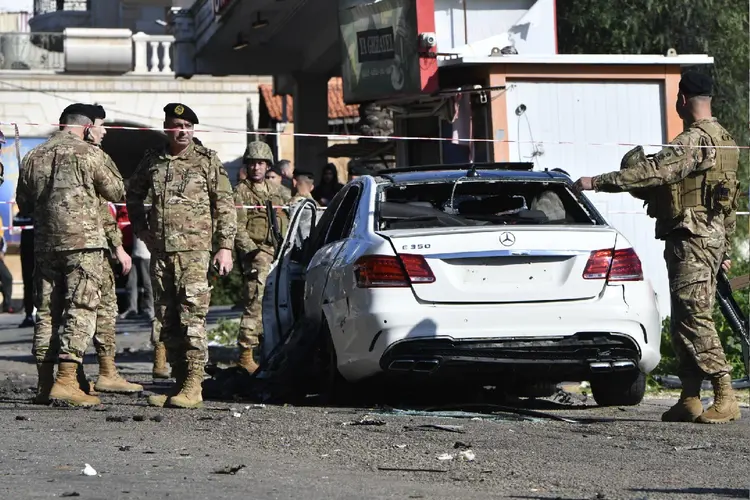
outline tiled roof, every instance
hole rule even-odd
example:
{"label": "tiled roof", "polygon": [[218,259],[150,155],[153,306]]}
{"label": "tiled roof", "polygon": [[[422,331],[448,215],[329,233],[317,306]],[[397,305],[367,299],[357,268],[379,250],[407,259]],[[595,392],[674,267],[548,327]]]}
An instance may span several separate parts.
{"label": "tiled roof", "polygon": [[[344,103],[341,77],[336,77],[329,80],[328,87],[328,115],[330,120],[353,118],[359,118],[358,105],[348,105]],[[278,121],[282,121],[282,102],[283,96],[273,96],[273,85],[261,84],[259,87],[260,94],[268,110],[269,115],[272,120]],[[293,122],[293,98],[290,96],[285,96],[287,100],[287,118],[289,122]]]}

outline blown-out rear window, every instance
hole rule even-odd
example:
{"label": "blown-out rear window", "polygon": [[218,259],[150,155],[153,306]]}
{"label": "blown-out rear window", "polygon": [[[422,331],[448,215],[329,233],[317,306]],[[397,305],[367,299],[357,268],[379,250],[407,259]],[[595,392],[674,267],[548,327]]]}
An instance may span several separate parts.
{"label": "blown-out rear window", "polygon": [[556,182],[482,179],[478,180],[447,181],[385,185],[379,206],[377,226],[379,230],[522,224],[527,225],[543,224],[548,225],[595,225],[596,221],[564,182]]}

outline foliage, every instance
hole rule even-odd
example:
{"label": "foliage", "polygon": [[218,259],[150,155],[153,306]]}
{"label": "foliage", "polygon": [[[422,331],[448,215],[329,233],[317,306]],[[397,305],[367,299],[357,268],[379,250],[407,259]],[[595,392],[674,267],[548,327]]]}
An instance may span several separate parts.
{"label": "foliage", "polygon": [[239,303],[241,298],[244,284],[244,279],[236,264],[232,271],[227,276],[221,277],[213,271],[210,273],[209,280],[213,288],[211,295],[211,305],[234,305]]}
{"label": "foliage", "polygon": [[214,342],[224,346],[235,346],[239,333],[239,329],[240,325],[238,320],[230,320],[221,318],[216,327],[207,332],[207,338],[209,342]]}
{"label": "foliage", "polygon": [[[743,362],[740,340],[732,330],[718,307],[714,311],[714,321],[727,357],[733,368],[733,377],[738,378],[745,375],[745,370]],[[661,339],[661,350],[662,360],[653,374],[673,374],[677,374],[677,362],[672,349],[669,331],[669,317],[663,323]],[[750,310],[750,295],[744,290],[734,292],[734,297],[742,311],[746,313]],[[741,275],[750,273],[750,265],[747,261],[737,266],[732,274]]]}

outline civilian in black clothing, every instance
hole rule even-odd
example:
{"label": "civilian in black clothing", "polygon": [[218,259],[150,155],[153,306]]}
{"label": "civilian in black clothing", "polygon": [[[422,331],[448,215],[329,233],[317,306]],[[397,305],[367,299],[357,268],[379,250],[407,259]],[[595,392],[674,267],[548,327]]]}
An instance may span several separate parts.
{"label": "civilian in black clothing", "polygon": [[322,206],[327,206],[335,195],[344,187],[338,180],[338,172],[334,164],[329,163],[323,168],[321,181],[315,186],[313,193],[313,198]]}
{"label": "civilian in black clothing", "polygon": [[[20,246],[20,256],[24,291],[23,302],[25,317],[23,321],[19,326],[21,328],[34,327],[34,321],[33,281],[34,267],[34,229],[25,229],[21,231]],[[14,226],[33,226],[33,218],[17,214],[14,220]]]}
{"label": "civilian in black clothing", "polygon": [[3,299],[2,312],[7,313],[13,313],[14,311],[11,305],[12,297],[12,292],[13,278],[4,260],[7,249],[7,243],[4,237],[0,237],[0,289]]}

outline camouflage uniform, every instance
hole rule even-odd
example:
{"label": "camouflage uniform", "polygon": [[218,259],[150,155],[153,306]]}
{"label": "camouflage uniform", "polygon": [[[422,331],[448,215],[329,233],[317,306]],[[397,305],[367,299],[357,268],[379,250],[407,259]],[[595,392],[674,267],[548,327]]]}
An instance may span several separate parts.
{"label": "camouflage uniform", "polygon": [[[244,308],[239,330],[238,345],[241,350],[247,349],[253,350],[259,346],[262,327],[261,307],[265,284],[273,260],[274,250],[274,238],[269,227],[266,209],[249,209],[237,208],[238,231],[235,244],[238,258],[242,263],[246,279],[243,296],[243,304]],[[265,180],[260,183],[253,183],[249,180],[243,180],[235,189],[234,199],[237,206],[248,205],[263,206],[268,199],[276,206],[286,205],[289,199],[277,185]],[[282,234],[286,231],[288,218],[282,209],[277,209],[276,212]]]}
{"label": "camouflage uniform", "polygon": [[[253,351],[260,345],[261,333],[263,323],[261,314],[263,294],[274,253],[274,237],[268,223],[268,216],[265,209],[249,208],[237,208],[237,236],[235,243],[237,258],[242,264],[245,276],[245,287],[243,291],[243,311],[237,343],[241,351]],[[273,205],[282,206],[289,202],[289,198],[279,186],[266,180],[256,183],[246,179],[237,185],[234,192],[234,201],[237,206],[247,205],[264,206],[269,199]],[[267,144],[260,142],[254,142],[249,144],[243,160],[262,160],[273,162],[271,151]],[[286,230],[288,219],[283,209],[275,209],[282,235]]]}
{"label": "camouflage uniform", "polygon": [[[212,242],[211,233],[215,229],[219,248],[232,249],[236,230],[236,213],[232,199],[232,190],[227,174],[215,152],[193,143],[176,157],[163,150],[147,152],[131,180],[127,196],[127,205],[134,234],[146,242],[152,254],[151,269],[156,318],[156,324],[160,326],[160,340],[165,343],[170,364],[186,362],[205,365],[208,354],[205,323],[210,301],[210,289],[207,277],[211,258]],[[143,204],[147,196],[153,204],[147,212]]]}
{"label": "camouflage uniform", "polygon": [[[680,363],[681,375],[718,377],[731,371],[718,337],[712,317],[716,287],[716,275],[722,261],[729,251],[729,243],[736,222],[738,150],[730,147],[718,148],[704,146],[737,146],[726,130],[714,119],[697,121],[652,158],[646,158],[626,169],[593,178],[594,187],[597,191],[614,192],[648,189],[647,213],[656,219],[656,237],[665,241],[665,256],[670,284],[672,308],[670,329],[673,346]],[[701,184],[708,184],[709,194]]]}
{"label": "camouflage uniform", "polygon": [[51,353],[49,337],[57,326],[54,318],[62,318],[63,333],[60,338],[60,359],[79,363],[96,330],[96,313],[101,297],[100,287],[103,279],[104,259],[103,250],[108,247],[102,225],[101,198],[114,202],[122,198],[124,191],[123,181],[111,158],[99,149],[88,144],[70,132],[58,130],[46,142],[29,152],[24,159],[17,188],[16,200],[20,210],[26,213],[32,213],[35,221],[35,305],[39,311],[50,310],[50,315],[39,320],[35,326],[35,345],[43,345],[46,336],[47,352],[33,352],[38,361],[55,362],[54,346]]}
{"label": "camouflage uniform", "polygon": [[[727,360],[713,321],[713,312],[718,270],[729,252],[731,236],[735,230],[739,188],[737,177],[739,150],[731,136],[714,118],[696,121],[666,147],[649,159],[634,149],[623,160],[627,168],[592,178],[594,190],[608,192],[631,191],[636,197],[645,201],[648,215],[656,219],[656,237],[665,240],[665,259],[670,283],[671,301],[670,336],[678,360],[682,391],[678,402],[662,415],[662,420],[669,422],[682,421],[708,423],[721,423],[739,419],[741,414],[731,385],[731,367]],[[700,398],[701,383],[708,376],[714,388],[714,403],[704,411]],[[707,92],[706,78],[689,73],[682,77],[686,87],[696,84],[697,92]]]}
{"label": "camouflage uniform", "polygon": [[[30,151],[22,162],[16,194],[16,200],[20,210],[33,215],[35,230],[34,302],[39,311],[50,311],[47,315],[40,317],[35,325],[33,353],[38,361],[37,366],[39,377],[35,402],[43,404],[55,399],[75,405],[99,405],[100,399],[83,393],[77,374],[82,375],[81,365],[84,354],[96,330],[96,315],[101,296],[102,270],[104,266],[103,251],[107,246],[101,218],[101,199],[116,201],[124,195],[123,181],[115,165],[108,155],[71,132],[62,130],[53,134],[46,142]],[[65,108],[84,114],[88,111],[86,106],[78,104]],[[61,325],[63,329],[58,341],[51,337]],[[53,365],[59,359],[57,375],[53,383]]]}
{"label": "camouflage uniform", "polygon": [[[96,330],[93,339],[97,354],[114,357],[116,349],[115,342],[117,307],[114,277],[110,259],[105,258],[106,265],[102,266],[102,290],[96,320]],[[52,300],[48,292],[44,291],[42,295],[41,305],[37,306],[38,321],[35,329],[32,350],[38,362],[56,362],[59,352],[59,327],[61,323],[63,311],[60,304]],[[122,244],[122,238],[121,233],[109,211],[108,202],[102,201],[101,214],[105,236],[110,248],[116,248]]]}

